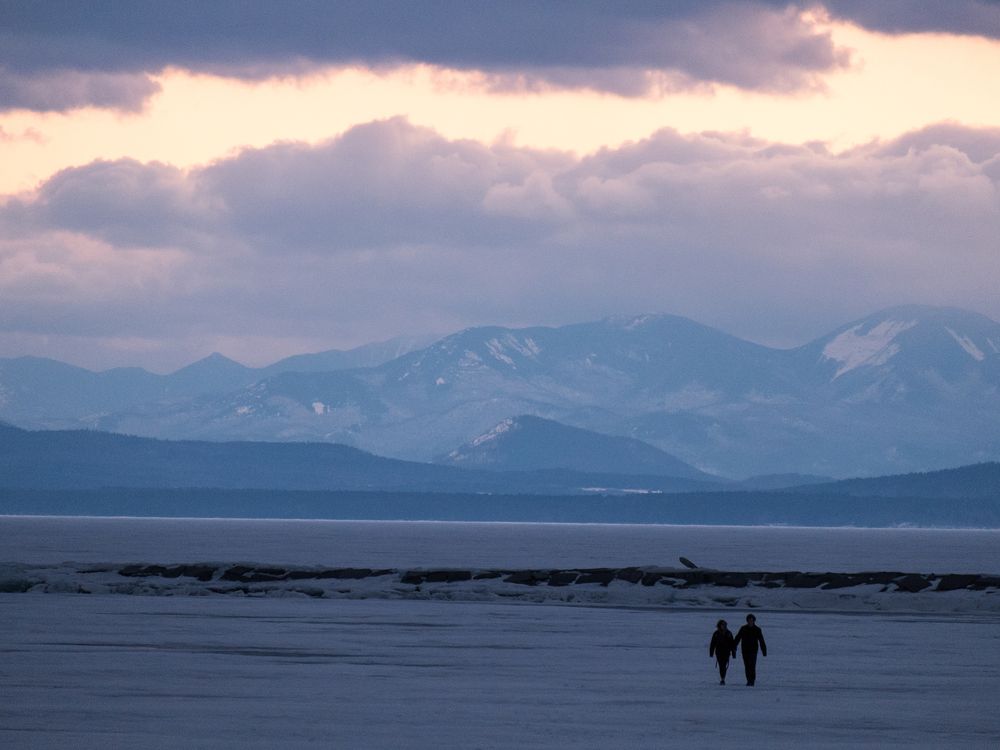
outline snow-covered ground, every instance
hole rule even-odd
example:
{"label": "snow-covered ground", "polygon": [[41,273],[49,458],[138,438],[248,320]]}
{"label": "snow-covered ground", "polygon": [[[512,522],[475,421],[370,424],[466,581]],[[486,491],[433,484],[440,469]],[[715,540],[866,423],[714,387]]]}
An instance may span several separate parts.
{"label": "snow-covered ground", "polygon": [[682,748],[994,748],[1000,743],[997,686],[1000,682],[1000,621],[996,616],[942,617],[757,612],[770,652],[759,662],[757,687],[744,687],[741,666],[733,667],[727,687],[718,686],[706,643],[719,615],[736,625],[742,613],[730,612],[418,601],[299,600],[2,594],[0,600],[4,700],[0,703],[0,745],[12,748],[144,748],[341,748],[378,750]]}
{"label": "snow-covered ground", "polygon": [[[0,748],[327,748],[369,749],[586,748],[992,748],[1000,746],[997,686],[1000,682],[1000,591],[996,589],[936,591],[935,584],[917,594],[882,585],[823,588],[645,585],[625,582],[529,586],[499,578],[405,584],[399,571],[436,568],[508,569],[649,566],[677,567],[681,554],[716,569],[995,574],[1000,571],[1000,531],[967,531],[276,521],[41,518],[0,518],[0,578],[36,577],[32,592],[93,590],[93,594],[0,593],[0,685]],[[724,616],[734,630],[752,607],[767,638],[770,656],[760,661],[757,687],[746,688],[736,665],[726,688],[718,685],[706,647],[716,619]],[[222,576],[240,561],[268,565],[391,568],[395,573],[356,579],[291,579],[245,585]],[[124,563],[188,564],[212,561],[222,565],[209,578],[120,575]],[[320,589],[323,598],[309,598],[301,588]]]}

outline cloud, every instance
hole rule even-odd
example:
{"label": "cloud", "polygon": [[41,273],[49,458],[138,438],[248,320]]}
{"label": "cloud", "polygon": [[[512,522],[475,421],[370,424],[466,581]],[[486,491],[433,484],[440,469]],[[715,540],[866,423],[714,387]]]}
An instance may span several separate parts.
{"label": "cloud", "polygon": [[588,88],[631,96],[678,88],[723,83],[754,90],[789,91],[820,85],[822,74],[848,64],[847,52],[836,48],[829,34],[813,24],[800,8],[783,2],[719,0],[615,3],[597,1],[541,3],[514,0],[502,3],[455,0],[409,3],[372,0],[331,3],[224,0],[208,3],[190,1],[85,4],[76,2],[22,3],[3,0],[0,16],[0,108],[54,110],[93,106],[135,110],[156,88],[148,76],[170,67],[251,79],[306,73],[325,66],[362,65],[377,67],[422,63],[482,73],[493,88]]}
{"label": "cloud", "polygon": [[148,98],[160,90],[160,85],[142,73],[84,72],[67,69],[24,74],[11,73],[0,66],[0,109],[24,109],[38,111],[61,111],[89,106],[139,112]]}
{"label": "cloud", "polygon": [[85,166],[62,170],[44,182],[28,203],[16,196],[8,201],[7,215],[21,227],[42,227],[84,233],[118,246],[145,246],[191,245],[195,240],[199,227],[208,220],[213,199],[197,195],[197,184],[178,168],[158,163],[142,164],[129,158],[116,161],[97,161]]}
{"label": "cloud", "polygon": [[945,2],[927,2],[923,0],[880,0],[876,3],[869,0],[824,0],[823,4],[836,17],[847,19],[869,29],[889,34],[933,32],[979,36],[1000,39],[1000,4],[995,0],[949,0]]}
{"label": "cloud", "polygon": [[923,151],[936,146],[949,146],[962,153],[974,163],[981,164],[1000,156],[1000,128],[970,128],[957,123],[939,123],[904,135],[876,149],[880,155],[902,156],[912,151]]}
{"label": "cloud", "polygon": [[538,170],[555,170],[570,157],[499,146],[491,148],[474,141],[449,141],[430,129],[413,127],[402,118],[356,127],[343,136],[319,148],[300,145],[279,145],[251,152],[238,159],[223,161],[199,174],[205,192],[224,197],[227,221],[241,233],[282,247],[328,251],[332,248],[372,248],[406,244],[414,245],[446,242],[466,246],[494,245],[523,239],[528,228],[515,216],[497,211],[497,194],[486,200],[491,191],[522,188]]}
{"label": "cloud", "polygon": [[250,80],[307,74],[328,66],[358,65],[379,68],[419,63],[482,73],[484,85],[494,89],[584,88],[633,97],[720,84],[781,93],[822,86],[823,75],[850,65],[849,56],[814,19],[828,15],[886,34],[933,32],[1000,38],[1000,3],[993,0],[951,0],[944,4],[919,0],[688,0],[618,3],[589,0],[558,2],[448,0],[408,3],[385,0],[346,0],[335,3],[306,0],[291,5],[277,0],[220,0],[216,2],[139,0],[129,3],[83,3],[64,0],[36,3],[0,0],[0,108],[57,111],[89,106],[135,111],[159,89],[152,77],[169,67]]}
{"label": "cloud", "polygon": [[28,128],[16,133],[8,131],[0,125],[0,143],[8,142],[29,141],[41,144],[46,142],[44,137],[36,128]]}
{"label": "cloud", "polygon": [[0,209],[0,292],[5,300],[0,336],[42,335],[170,342],[158,356],[167,358],[222,342],[261,361],[290,352],[277,342],[320,348],[365,342],[403,332],[444,331],[481,323],[561,323],[641,310],[677,312],[759,340],[793,344],[880,307],[907,302],[955,304],[1000,317],[996,239],[1000,232],[1000,138],[995,130],[940,125],[837,155],[819,146],[793,147],[722,132],[687,136],[665,129],[647,139],[585,157],[445,138],[436,132],[395,119],[363,125],[321,145],[283,144],[247,151],[192,172],[130,161],[101,162],[59,173],[29,196],[9,200]]}

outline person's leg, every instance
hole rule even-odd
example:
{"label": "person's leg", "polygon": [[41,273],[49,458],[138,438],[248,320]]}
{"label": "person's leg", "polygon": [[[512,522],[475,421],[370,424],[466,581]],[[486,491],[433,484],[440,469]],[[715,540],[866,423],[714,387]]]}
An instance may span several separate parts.
{"label": "person's leg", "polygon": [[727,672],[728,666],[728,660],[724,661],[720,660],[719,659],[718,664],[720,675],[720,684],[725,684],[725,680]]}
{"label": "person's leg", "polygon": [[756,654],[750,654],[748,653],[743,656],[747,681],[747,686],[753,686],[755,683]]}

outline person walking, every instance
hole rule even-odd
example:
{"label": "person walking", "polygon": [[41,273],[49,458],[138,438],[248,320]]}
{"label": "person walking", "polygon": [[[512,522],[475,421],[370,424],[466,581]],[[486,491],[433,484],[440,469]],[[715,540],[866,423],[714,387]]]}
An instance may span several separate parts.
{"label": "person walking", "polygon": [[720,685],[725,685],[725,680],[730,658],[735,659],[736,653],[733,635],[729,630],[725,620],[719,620],[712,636],[709,648],[709,656],[716,658],[720,676]]}
{"label": "person walking", "polygon": [[741,627],[734,640],[734,656],[736,645],[741,645],[742,656],[745,668],[747,686],[754,686],[756,677],[756,666],[758,647],[763,656],[767,657],[767,647],[761,630],[756,624],[756,617],[752,614],[748,614],[746,618],[747,624]]}

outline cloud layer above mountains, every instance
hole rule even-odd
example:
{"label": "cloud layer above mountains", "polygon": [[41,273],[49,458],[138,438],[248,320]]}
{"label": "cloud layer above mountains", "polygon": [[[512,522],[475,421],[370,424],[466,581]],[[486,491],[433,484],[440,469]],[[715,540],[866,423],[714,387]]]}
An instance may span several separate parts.
{"label": "cloud layer above mountains", "polygon": [[820,85],[821,74],[849,65],[849,50],[838,48],[816,21],[827,15],[885,33],[933,32],[1000,37],[1000,5],[990,0],[953,0],[945,4],[913,0],[794,2],[783,0],[685,0],[670,2],[553,2],[453,0],[408,3],[385,0],[350,0],[334,3],[305,0],[292,5],[276,0],[198,2],[193,0],[86,3],[64,0],[40,3],[0,0],[0,109],[65,110],[86,106],[136,110],[159,88],[150,77],[170,67],[211,74],[254,79],[306,73],[324,66],[353,65],[380,67],[417,63],[484,72],[487,85],[498,88],[568,87],[634,95],[718,83],[756,90],[788,91]]}
{"label": "cloud layer above mountains", "polygon": [[[402,332],[444,331],[479,323],[559,323],[630,311],[676,311],[766,343],[795,343],[878,307],[913,301],[967,306],[1000,318],[1000,267],[995,258],[1000,229],[1000,130],[941,125],[837,155],[820,146],[786,146],[732,134],[683,135],[665,128],[648,139],[584,157],[451,139],[400,118],[363,125],[321,145],[281,144],[240,153],[194,171],[128,160],[97,162],[57,173],[33,192],[0,205],[0,292],[5,302],[0,342],[56,337],[75,353],[149,348],[147,363],[169,367],[212,344],[235,356],[258,362],[325,342],[349,344]],[[168,338],[173,349],[158,352],[153,342]]]}
{"label": "cloud layer above mountains", "polygon": [[354,65],[381,67],[417,63],[484,72],[487,86],[504,89],[545,86],[595,89],[627,95],[724,82],[747,89],[790,90],[816,84],[816,74],[847,64],[847,51],[834,48],[830,36],[805,19],[801,9],[781,3],[689,2],[503,2],[440,0],[424,3],[359,1],[282,3],[269,0],[250,2],[151,2],[90,4],[74,2],[22,3],[5,0],[0,5],[0,107],[61,111],[87,105],[135,110],[157,87],[149,77],[169,67],[248,79],[307,73],[323,66]]}

